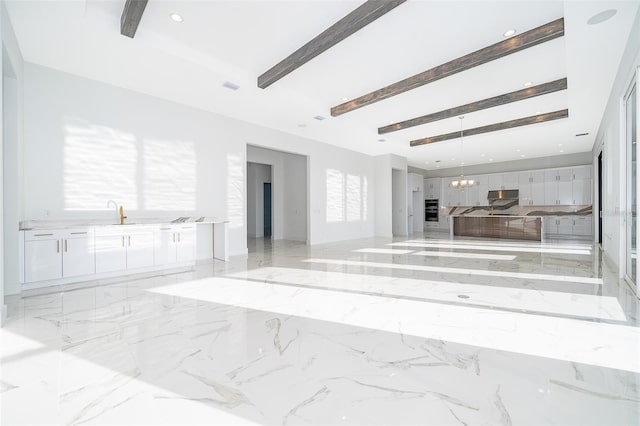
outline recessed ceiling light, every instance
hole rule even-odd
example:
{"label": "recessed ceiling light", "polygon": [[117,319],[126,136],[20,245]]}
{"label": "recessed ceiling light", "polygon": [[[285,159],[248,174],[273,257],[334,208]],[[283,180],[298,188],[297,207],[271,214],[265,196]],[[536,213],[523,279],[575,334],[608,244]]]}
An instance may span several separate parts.
{"label": "recessed ceiling light", "polygon": [[565,151],[563,150],[558,151],[561,153],[562,153]]}
{"label": "recessed ceiling light", "polygon": [[509,37],[515,34],[516,32],[516,30],[514,29],[507,29],[503,34],[504,37]]}
{"label": "recessed ceiling light", "polygon": [[524,158],[526,156],[523,154],[519,155]]}
{"label": "recessed ceiling light", "polygon": [[561,143],[557,145],[560,147],[563,145]]}
{"label": "recessed ceiling light", "polygon": [[535,111],[537,112],[534,114],[538,115],[542,113],[540,111]]}
{"label": "recessed ceiling light", "polygon": [[576,137],[589,135],[589,132],[583,132],[585,133],[580,133],[575,135]]}
{"label": "recessed ceiling light", "polygon": [[345,97],[344,98],[343,96],[342,101],[346,101],[349,99]]}
{"label": "recessed ceiling light", "polygon": [[494,160],[493,159],[489,159],[490,162]]}
{"label": "recessed ceiling light", "polygon": [[436,168],[439,168],[440,166],[441,165],[436,165]]}
{"label": "recessed ceiling light", "polygon": [[599,13],[591,17],[587,22],[590,25],[596,25],[606,21],[612,18],[617,13],[617,9],[610,9]]}
{"label": "recessed ceiling light", "polygon": [[462,162],[461,161],[461,165],[464,165],[466,163]]}
{"label": "recessed ceiling light", "polygon": [[519,152],[522,150],[518,149],[515,151]]}
{"label": "recessed ceiling light", "polygon": [[170,17],[173,21],[178,22],[180,23],[184,21],[183,17],[180,14],[176,13],[172,13],[171,12]]}
{"label": "recessed ceiling light", "polygon": [[451,161],[454,161],[455,159],[456,158],[451,158]]}
{"label": "recessed ceiling light", "polygon": [[524,85],[523,83],[524,87],[528,87],[532,85],[532,82],[528,81],[524,83]]}
{"label": "recessed ceiling light", "polygon": [[240,86],[234,83],[227,81],[226,81],[221,85],[224,87],[234,91],[239,89],[240,87]]}
{"label": "recessed ceiling light", "polygon": [[428,160],[427,162],[426,160],[425,164],[429,164]]}
{"label": "recessed ceiling light", "polygon": [[320,121],[325,120],[326,117],[318,115],[316,116],[312,117],[316,120]]}

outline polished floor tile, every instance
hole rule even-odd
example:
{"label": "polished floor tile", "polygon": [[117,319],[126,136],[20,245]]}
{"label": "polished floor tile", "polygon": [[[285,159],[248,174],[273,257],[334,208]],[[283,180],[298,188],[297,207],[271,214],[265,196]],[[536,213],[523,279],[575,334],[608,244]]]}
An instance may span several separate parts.
{"label": "polished floor tile", "polygon": [[200,265],[192,271],[91,287],[42,289],[9,300],[9,322],[0,332],[0,424],[68,424],[320,424],[529,425],[640,425],[640,302],[604,263],[598,248],[581,242],[523,243],[472,239],[450,240],[437,233],[402,239],[367,239],[311,247],[295,242],[251,240],[249,257]]}

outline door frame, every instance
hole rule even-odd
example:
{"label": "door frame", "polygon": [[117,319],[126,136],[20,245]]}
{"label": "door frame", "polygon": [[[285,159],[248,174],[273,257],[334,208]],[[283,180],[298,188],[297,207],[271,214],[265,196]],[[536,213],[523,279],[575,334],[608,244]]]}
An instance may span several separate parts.
{"label": "door frame", "polygon": [[[631,77],[621,98],[620,109],[620,125],[621,155],[623,158],[624,169],[622,186],[624,189],[621,204],[624,208],[624,213],[621,218],[623,222],[621,240],[621,275],[625,282],[627,282],[636,294],[640,297],[640,284],[634,281],[627,273],[628,261],[627,245],[628,241],[628,220],[630,207],[629,169],[627,163],[629,159],[630,151],[627,145],[627,100],[635,87],[636,93],[636,142],[639,140],[638,136],[640,124],[639,92],[638,76],[640,71],[640,67],[636,67]],[[636,204],[640,199],[640,175],[637,171],[640,151],[636,151]],[[640,226],[636,223],[636,246],[640,241]],[[637,246],[636,249],[636,276],[639,270],[638,265]]]}

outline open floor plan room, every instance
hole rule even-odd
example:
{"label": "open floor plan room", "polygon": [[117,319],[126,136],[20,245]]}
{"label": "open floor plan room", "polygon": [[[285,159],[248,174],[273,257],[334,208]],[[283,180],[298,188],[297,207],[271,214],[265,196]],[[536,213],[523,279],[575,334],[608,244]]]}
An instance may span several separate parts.
{"label": "open floor plan room", "polygon": [[0,425],[210,425],[640,426],[640,281],[638,263],[640,175],[637,156],[640,68],[640,0],[302,0],[0,0],[0,100]]}

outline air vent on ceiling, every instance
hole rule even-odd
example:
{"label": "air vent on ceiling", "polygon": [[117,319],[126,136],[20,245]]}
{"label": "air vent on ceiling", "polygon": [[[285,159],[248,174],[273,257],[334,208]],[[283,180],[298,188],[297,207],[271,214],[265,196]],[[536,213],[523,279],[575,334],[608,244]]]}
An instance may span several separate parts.
{"label": "air vent on ceiling", "polygon": [[315,120],[321,121],[326,119],[326,117],[318,115],[313,117]]}
{"label": "air vent on ceiling", "polygon": [[584,132],[586,133],[580,133],[575,135],[576,137],[589,135],[589,132]]}
{"label": "air vent on ceiling", "polygon": [[240,86],[234,83],[227,81],[225,81],[222,86],[231,90],[237,90],[241,87]]}

